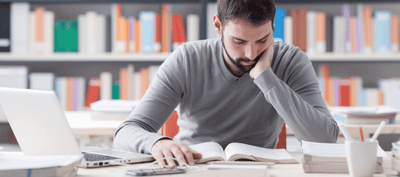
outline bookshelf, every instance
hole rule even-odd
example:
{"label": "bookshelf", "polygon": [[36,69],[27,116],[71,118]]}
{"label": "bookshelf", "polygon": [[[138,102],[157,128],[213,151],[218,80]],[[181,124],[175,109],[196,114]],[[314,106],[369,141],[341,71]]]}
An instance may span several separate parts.
{"label": "bookshelf", "polygon": [[101,54],[90,54],[68,53],[60,53],[45,55],[36,55],[20,54],[20,55],[5,53],[0,53],[0,62],[12,61],[17,62],[31,61],[52,62],[59,62],[57,61],[66,62],[83,62],[87,61],[98,62],[116,62],[120,61],[129,62],[163,62],[171,53],[153,54],[113,54],[109,53]]}

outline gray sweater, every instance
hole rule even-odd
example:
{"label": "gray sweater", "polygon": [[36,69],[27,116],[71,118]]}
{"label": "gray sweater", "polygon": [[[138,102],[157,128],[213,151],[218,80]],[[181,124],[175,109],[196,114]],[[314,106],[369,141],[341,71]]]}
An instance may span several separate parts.
{"label": "gray sweater", "polygon": [[276,148],[279,133],[285,121],[292,129],[298,140],[305,140],[315,142],[335,143],[339,133],[337,124],[329,112],[321,95],[317,78],[312,65],[306,54],[296,47],[278,42],[274,43],[274,54],[271,67],[266,70],[254,80],[250,77],[248,73],[239,78],[234,76],[225,65],[222,55],[222,45],[221,38],[186,43],[178,48],[166,59],[157,72],[156,76],[139,104],[117,130],[114,136],[114,144],[117,149],[143,153],[151,153],[151,148],[156,141],[164,137],[157,132],[177,106],[179,118],[177,123],[180,129],[174,140],[189,145],[212,141],[219,143],[224,149],[230,142],[238,142],[268,148]]}

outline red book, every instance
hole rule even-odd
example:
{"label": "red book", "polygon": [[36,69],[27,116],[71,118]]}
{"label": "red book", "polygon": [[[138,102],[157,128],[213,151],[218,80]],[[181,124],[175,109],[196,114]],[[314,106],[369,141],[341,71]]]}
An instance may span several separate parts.
{"label": "red book", "polygon": [[155,34],[156,32],[155,37],[155,53],[160,53],[161,51],[161,19],[160,14],[156,14],[155,19]]}
{"label": "red book", "polygon": [[186,43],[186,37],[185,28],[184,28],[182,16],[179,13],[177,16],[178,29],[179,41],[181,44]]}
{"label": "red book", "polygon": [[167,136],[173,139],[175,135],[179,132],[179,126],[177,124],[178,116],[177,111],[174,111],[170,116],[163,126],[162,129],[162,134],[163,136]]}
{"label": "red book", "polygon": [[351,80],[349,79],[340,79],[340,106],[350,106],[351,104]]}
{"label": "red book", "polygon": [[178,16],[177,14],[173,14],[171,18],[172,28],[172,41],[173,49],[175,50],[176,48],[179,44],[180,43],[179,36],[178,27],[179,29],[178,22]]}
{"label": "red book", "polygon": [[100,92],[100,79],[98,78],[91,78],[89,81],[88,89],[86,97],[86,101],[85,106],[86,108],[90,108],[90,104],[99,100]]}

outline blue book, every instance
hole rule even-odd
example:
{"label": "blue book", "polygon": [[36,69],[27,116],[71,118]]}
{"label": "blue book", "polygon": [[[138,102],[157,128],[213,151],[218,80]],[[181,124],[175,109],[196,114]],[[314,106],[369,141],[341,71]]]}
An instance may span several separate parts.
{"label": "blue book", "polygon": [[284,43],[284,21],[285,15],[286,13],[284,8],[282,7],[277,7],[276,10],[274,26],[275,24],[275,31],[273,33],[274,41],[280,41]]}
{"label": "blue book", "polygon": [[325,101],[325,86],[324,88],[325,85],[324,78],[318,78],[319,86],[319,88],[321,92],[323,98]]}
{"label": "blue book", "polygon": [[361,92],[361,106],[366,106],[367,105],[367,101],[366,90],[364,87]]}
{"label": "blue book", "polygon": [[375,51],[378,52],[386,52],[390,51],[390,47],[391,39],[390,41],[391,29],[391,13],[388,11],[377,11],[375,14]]}
{"label": "blue book", "polygon": [[141,50],[143,54],[150,54],[154,53],[154,46],[155,38],[154,40],[155,31],[154,33],[155,27],[155,12],[149,11],[142,11],[141,13],[140,11],[139,17],[141,25],[140,27],[141,41]]}

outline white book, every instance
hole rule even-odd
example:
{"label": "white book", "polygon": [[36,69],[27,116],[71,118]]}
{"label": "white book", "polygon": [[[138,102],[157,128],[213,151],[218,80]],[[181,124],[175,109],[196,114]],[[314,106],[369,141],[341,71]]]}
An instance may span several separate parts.
{"label": "white book", "polygon": [[150,85],[156,76],[156,74],[160,66],[161,65],[150,65],[148,69],[149,69],[149,83]]}
{"label": "white book", "polygon": [[195,159],[196,163],[202,163],[212,161],[233,161],[241,159],[245,159],[249,161],[258,161],[280,163],[299,163],[291,156],[290,156],[286,149],[271,149],[259,147],[242,143],[231,143],[226,146],[225,151],[222,146],[215,142],[206,142],[198,144],[189,146],[192,149],[202,154],[202,159]]}
{"label": "white book", "polygon": [[105,15],[99,15],[101,14],[97,15],[96,34],[97,46],[97,50],[95,50],[99,53],[105,53],[106,49],[105,41],[106,39],[106,22]]}
{"label": "white book", "polygon": [[0,87],[19,88],[23,89],[27,89],[28,87],[28,67],[26,66],[0,66]]}
{"label": "white book", "polygon": [[79,111],[83,111],[85,108],[85,87],[86,89],[85,79],[84,77],[80,77],[78,80],[78,86],[79,84],[78,93],[78,109]]}
{"label": "white book", "polygon": [[60,80],[61,83],[60,94],[61,95],[60,100],[63,110],[66,111],[67,109],[67,78],[65,77],[61,77]]}
{"label": "white book", "polygon": [[52,73],[30,73],[29,76],[29,87],[30,89],[41,90],[47,90],[52,91],[54,90],[53,85],[54,87],[54,74]]}
{"label": "white book", "polygon": [[358,33],[359,32],[361,47],[361,53],[364,53],[365,43],[365,34],[364,29],[365,31],[364,13],[364,5],[360,3],[358,4],[357,5],[357,14],[359,21],[358,20],[359,24],[359,29]]}
{"label": "white book", "polygon": [[399,105],[400,92],[399,87],[400,89],[400,80],[392,79],[385,79],[379,81],[379,87],[384,93],[383,97],[384,95],[383,101],[384,99],[384,105],[393,107],[394,108],[398,111],[400,111],[400,103]]}
{"label": "white book", "polygon": [[361,77],[357,77],[355,78],[356,92],[356,106],[361,106],[362,104],[362,95],[361,95],[363,87],[363,81]]}
{"label": "white book", "polygon": [[100,75],[100,84],[101,82],[100,89],[100,99],[112,99],[112,73],[110,72],[101,72]]}
{"label": "white book", "polygon": [[134,85],[134,100],[140,100],[141,98],[141,76],[140,72],[135,72],[134,75],[135,84]]}
{"label": "white book", "polygon": [[78,49],[79,47],[78,52],[81,54],[86,53],[86,37],[87,39],[86,32],[86,15],[79,15],[78,18]]}
{"label": "white book", "polygon": [[88,55],[89,54],[95,54],[97,51],[98,45],[99,45],[96,40],[98,30],[96,30],[97,24],[97,16],[96,12],[92,11],[90,11],[86,13],[86,27],[87,43],[86,47]]}
{"label": "white book", "polygon": [[308,11],[307,14],[307,49],[307,53],[310,54],[315,54],[316,52],[316,28],[316,12],[314,11]]}
{"label": "white book", "polygon": [[334,19],[334,37],[333,35],[334,41],[334,53],[344,53],[345,48],[344,45],[345,45],[346,31],[345,26],[346,26],[345,22],[346,22],[345,18],[341,16],[335,16]]}
{"label": "white book", "polygon": [[112,49],[112,53],[117,53],[117,48],[116,44],[117,44],[117,13],[117,3],[116,5],[115,3],[111,5],[111,40],[112,44],[111,45]]}
{"label": "white book", "polygon": [[29,17],[29,53],[33,53],[32,54],[36,53],[36,22],[36,13],[34,12],[30,12]]}
{"label": "white book", "polygon": [[29,21],[28,23],[29,17],[29,10],[30,6],[28,2],[20,2],[16,3],[12,2],[10,6],[10,19],[11,27],[10,25],[11,47],[11,53],[16,54],[27,54],[29,50],[29,44],[28,29]]}
{"label": "white book", "polygon": [[213,18],[214,15],[218,14],[217,7],[217,3],[208,3],[207,6],[207,38],[209,39],[218,38],[220,37],[218,33],[215,30]]}
{"label": "white book", "polygon": [[134,68],[135,68],[133,64],[129,64],[127,68],[128,76],[128,100],[134,100],[134,91],[135,87],[134,89],[135,81],[134,72]]}
{"label": "white book", "polygon": [[42,51],[46,54],[50,54],[54,53],[54,13],[50,11],[46,11],[44,15],[44,51]]}
{"label": "white book", "polygon": [[293,20],[291,16],[285,16],[284,19],[284,35],[285,43],[288,44],[293,44]]}
{"label": "white book", "polygon": [[351,9],[349,4],[344,4],[343,7],[343,14],[345,21],[345,44],[344,42],[345,46],[344,51],[346,53],[351,53],[352,49],[351,40],[351,36],[349,38],[348,35],[351,35],[351,33],[347,33],[347,31],[350,31],[350,21],[351,13],[350,9]]}
{"label": "white book", "polygon": [[186,17],[187,23],[186,21],[187,26],[187,30],[186,28],[187,34],[187,40],[188,42],[193,41],[199,40],[200,39],[199,35],[200,25],[200,20],[199,15],[194,14],[190,14]]}

